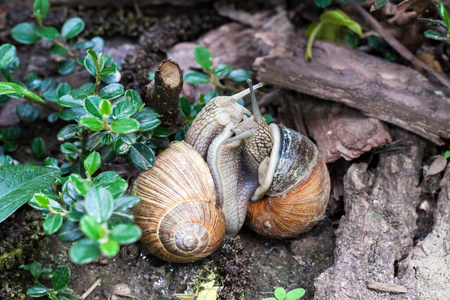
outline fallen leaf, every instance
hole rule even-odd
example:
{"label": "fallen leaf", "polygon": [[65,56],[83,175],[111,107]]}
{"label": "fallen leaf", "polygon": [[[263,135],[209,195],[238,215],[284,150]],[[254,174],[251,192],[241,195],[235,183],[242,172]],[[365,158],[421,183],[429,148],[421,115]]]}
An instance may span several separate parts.
{"label": "fallen leaf", "polygon": [[447,164],[447,159],[443,156],[438,156],[440,157],[436,158],[430,166],[427,172],[426,173],[426,177],[434,175],[439,173],[443,171],[445,168]]}

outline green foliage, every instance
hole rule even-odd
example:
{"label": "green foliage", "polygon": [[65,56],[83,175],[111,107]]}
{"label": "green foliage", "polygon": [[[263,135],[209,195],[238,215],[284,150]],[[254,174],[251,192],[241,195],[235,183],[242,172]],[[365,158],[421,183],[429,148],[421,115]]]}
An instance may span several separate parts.
{"label": "green foliage", "polygon": [[320,15],[320,22],[311,24],[306,32],[306,36],[309,37],[305,54],[305,60],[310,60],[312,57],[312,49],[313,41],[317,39],[322,40],[332,41],[338,43],[342,41],[346,37],[346,33],[351,32],[355,33],[361,37],[362,33],[361,28],[359,24],[352,20],[341,10],[337,9],[337,10],[326,11]]}
{"label": "green foliage", "polygon": [[450,158],[450,150],[446,150],[448,151],[445,151],[444,156],[446,159]]}
{"label": "green foliage", "polygon": [[[71,274],[70,269],[66,266],[60,266],[55,270],[49,269],[42,269],[40,262],[34,262],[27,265],[21,265],[20,268],[31,271],[32,276],[35,284],[27,290],[27,295],[32,298],[49,296],[47,298],[54,299],[77,299],[79,298],[73,291],[68,288],[68,284],[70,280]],[[48,288],[39,282],[39,278],[42,276],[51,277],[52,288]]]}
{"label": "green foliage", "polygon": [[288,292],[283,288],[279,287],[275,289],[274,294],[275,297],[273,297],[262,299],[265,300],[295,300],[300,298],[304,296],[306,292],[304,289],[300,288],[292,290]]}
{"label": "green foliage", "polygon": [[183,79],[185,82],[193,84],[200,84],[211,83],[216,86],[216,91],[220,94],[224,91],[235,91],[230,86],[222,84],[221,80],[226,80],[238,83],[244,83],[247,79],[252,77],[253,72],[241,69],[234,70],[232,65],[220,64],[213,71],[213,66],[212,55],[208,49],[200,45],[196,45],[194,52],[194,58],[201,68],[203,72],[195,71],[191,71],[184,74]]}
{"label": "green foliage", "polygon": [[444,4],[441,1],[438,5],[438,9],[440,16],[442,20],[431,19],[425,18],[417,18],[420,20],[424,22],[430,23],[434,25],[442,27],[447,31],[446,36],[441,33],[435,30],[427,30],[423,33],[428,38],[440,41],[450,41],[450,30],[449,32],[450,24],[450,19],[448,11]]}
{"label": "green foliage", "polygon": [[60,174],[59,170],[54,168],[26,165],[21,165],[17,166],[7,166],[0,169],[0,223],[4,220],[25,203],[32,198],[35,193],[44,189],[55,181],[55,178],[58,178]]}

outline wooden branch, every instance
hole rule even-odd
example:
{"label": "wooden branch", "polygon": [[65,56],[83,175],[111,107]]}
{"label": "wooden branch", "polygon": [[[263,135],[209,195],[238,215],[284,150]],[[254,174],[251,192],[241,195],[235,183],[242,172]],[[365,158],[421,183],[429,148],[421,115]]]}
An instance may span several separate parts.
{"label": "wooden branch", "polygon": [[314,140],[322,156],[327,163],[333,162],[342,157],[347,160],[355,159],[365,152],[378,147],[382,146],[392,141],[386,125],[377,119],[364,116],[358,111],[337,103],[326,101],[308,96],[304,96],[296,101],[300,107],[309,134]]}
{"label": "wooden branch", "polygon": [[[417,228],[416,221],[417,217],[416,208],[420,201],[420,188],[417,188],[421,171],[423,144],[419,138],[397,128],[393,133],[393,139],[408,139],[412,141],[412,146],[407,149],[381,154],[376,169],[369,171],[367,163],[353,164],[349,169],[344,179],[344,197],[345,215],[341,219],[336,235],[336,244],[334,265],[315,280],[316,293],[315,298],[332,300],[345,299],[388,299],[380,296],[380,292],[371,290],[366,283],[374,281],[406,286],[409,292],[409,286],[396,277],[395,264],[408,254],[413,249],[413,238]],[[389,295],[389,299],[403,299],[399,298]]]}
{"label": "wooden branch", "polygon": [[364,18],[367,23],[369,23],[372,28],[394,49],[403,57],[424,70],[438,81],[448,89],[450,89],[450,81],[444,76],[440,74],[434,69],[424,62],[418,58],[402,44],[377,22],[377,20],[373,17],[363,8],[359,5],[353,4],[355,8]]}
{"label": "wooden branch", "polygon": [[309,64],[304,61],[304,55],[307,39],[299,37],[288,37],[278,36],[277,42],[267,56],[260,57],[255,60],[254,67],[257,71],[257,79],[264,82],[321,98],[340,102],[359,110],[365,115],[379,119],[398,126],[422,136],[439,145],[444,145],[440,138],[450,138],[450,99],[435,87],[429,83],[425,77],[415,70],[371,56],[365,53],[350,50],[332,43],[321,41],[314,41],[313,58]]}
{"label": "wooden branch", "polygon": [[162,125],[168,128],[173,133],[179,130],[183,125],[183,120],[181,116],[179,99],[183,84],[183,76],[178,63],[173,60],[169,59],[162,62],[155,73],[155,79],[148,85],[144,101],[148,105],[161,115]]}

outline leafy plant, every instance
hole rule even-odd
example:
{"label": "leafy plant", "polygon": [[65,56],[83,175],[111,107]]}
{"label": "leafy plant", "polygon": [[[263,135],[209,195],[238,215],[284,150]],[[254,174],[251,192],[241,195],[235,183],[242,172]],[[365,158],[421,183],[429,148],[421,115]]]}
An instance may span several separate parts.
{"label": "leafy plant", "polygon": [[305,54],[305,60],[310,60],[312,57],[312,46],[315,39],[337,42],[337,43],[342,41],[348,31],[353,32],[360,36],[362,36],[361,28],[359,24],[352,20],[341,10],[337,9],[337,10],[326,11],[320,15],[320,22],[311,24],[306,32],[306,36],[309,37]]}
{"label": "leafy plant", "polygon": [[223,84],[221,80],[225,80],[237,83],[245,83],[247,79],[252,77],[253,72],[242,69],[234,69],[233,66],[225,64],[220,64],[215,68],[213,69],[212,55],[208,49],[200,45],[196,45],[194,52],[194,58],[201,68],[203,72],[195,71],[191,71],[184,74],[183,79],[186,83],[197,84],[211,83],[215,85],[217,94],[220,94],[224,91],[230,91],[235,92],[240,89],[235,89],[228,85]]}
{"label": "leafy plant", "polygon": [[[31,271],[32,276],[35,284],[27,290],[27,295],[32,298],[47,296],[53,300],[76,299],[80,299],[73,291],[68,288],[68,284],[70,280],[71,274],[70,269],[66,266],[62,266],[58,267],[54,272],[51,268],[42,269],[40,262],[34,262],[27,265],[21,265],[20,268]],[[52,283],[52,288],[48,288],[39,282],[39,278],[42,276],[46,276],[51,277]]]}
{"label": "leafy plant", "polygon": [[431,23],[431,24],[443,27],[447,32],[445,36],[439,32],[435,30],[425,30],[424,35],[429,38],[440,41],[450,41],[450,30],[449,32],[450,24],[450,19],[448,11],[443,3],[439,3],[438,5],[438,9],[440,16],[442,20],[431,19],[427,18],[418,18],[418,20],[420,20],[424,22]]}
{"label": "leafy plant", "polygon": [[300,288],[292,290],[288,292],[283,288],[279,287],[275,289],[274,294],[275,297],[273,297],[262,299],[265,300],[295,300],[300,298],[304,296],[306,292],[304,289]]}
{"label": "leafy plant", "polygon": [[78,174],[74,173],[67,177],[59,178],[52,184],[52,190],[45,190],[34,194],[32,200],[28,203],[33,207],[42,211],[45,218],[43,226],[46,233],[51,234],[58,232],[58,236],[62,242],[75,242],[70,249],[70,258],[77,263],[88,263],[103,254],[109,257],[116,256],[119,250],[119,245],[132,243],[138,240],[141,234],[140,228],[136,225],[132,225],[134,219],[130,209],[140,201],[138,196],[123,195],[128,186],[127,182],[120,177],[118,173],[111,171],[100,173],[97,177],[92,177],[101,164],[100,153],[93,152],[83,161],[87,179]]}

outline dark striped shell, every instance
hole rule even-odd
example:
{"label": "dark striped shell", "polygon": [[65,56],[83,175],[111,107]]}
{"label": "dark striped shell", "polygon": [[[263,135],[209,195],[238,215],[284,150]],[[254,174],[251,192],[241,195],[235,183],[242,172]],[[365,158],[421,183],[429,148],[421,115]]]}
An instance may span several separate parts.
{"label": "dark striped shell", "polygon": [[246,223],[251,229],[264,236],[275,238],[287,238],[294,237],[310,229],[323,218],[328,202],[330,190],[330,179],[326,165],[319,153],[317,148],[308,138],[297,132],[284,127],[280,126],[281,140],[280,152],[272,184],[265,197],[260,200],[250,203],[247,214]]}
{"label": "dark striped shell", "polygon": [[158,155],[154,165],[151,169],[140,174],[133,188],[133,194],[140,196],[141,200],[133,210],[135,222],[142,230],[141,241],[152,254],[164,260],[180,263],[191,262],[208,256],[221,245],[225,232],[225,220],[223,212],[218,206],[216,193],[211,175],[205,162],[198,152],[191,146],[183,142],[171,143],[165,151]]}

